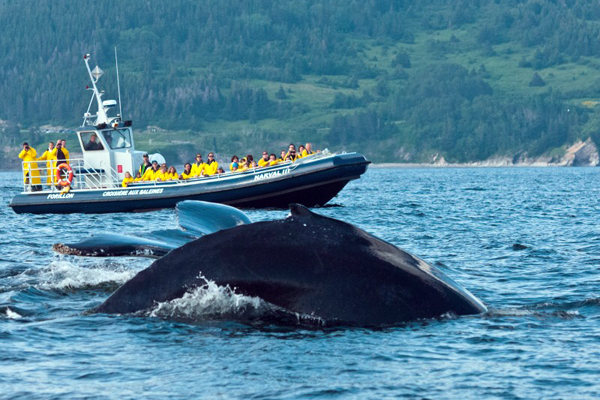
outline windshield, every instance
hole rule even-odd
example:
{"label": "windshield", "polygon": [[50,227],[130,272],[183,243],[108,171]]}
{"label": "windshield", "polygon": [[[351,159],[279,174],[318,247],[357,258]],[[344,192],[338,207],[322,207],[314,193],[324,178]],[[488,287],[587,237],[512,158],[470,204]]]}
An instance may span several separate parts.
{"label": "windshield", "polygon": [[102,131],[102,134],[106,142],[111,149],[116,149],[127,148],[131,147],[131,135],[129,129],[115,129],[111,130]]}
{"label": "windshield", "polygon": [[86,151],[92,151],[103,150],[104,148],[99,138],[98,137],[96,132],[81,132],[81,140],[83,144],[83,149]]}

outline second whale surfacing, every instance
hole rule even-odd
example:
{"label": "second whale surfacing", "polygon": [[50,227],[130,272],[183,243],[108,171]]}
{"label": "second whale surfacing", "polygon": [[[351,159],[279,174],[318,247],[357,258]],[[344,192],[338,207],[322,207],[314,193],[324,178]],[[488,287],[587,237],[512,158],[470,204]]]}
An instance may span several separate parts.
{"label": "second whale surfacing", "polygon": [[[281,220],[247,223],[210,233],[172,250],[123,285],[94,311],[100,313],[126,314],[150,309],[157,304],[180,298],[188,292],[205,285],[208,280],[220,286],[229,286],[235,293],[259,298],[289,312],[311,317],[326,326],[387,326],[420,319],[436,318],[446,314],[463,315],[483,313],[487,309],[480,301],[440,271],[422,260],[350,224],[314,213],[301,205],[290,205],[290,216]],[[208,209],[213,205],[209,203],[194,202],[193,206]],[[76,249],[76,245],[62,245],[67,249]]]}

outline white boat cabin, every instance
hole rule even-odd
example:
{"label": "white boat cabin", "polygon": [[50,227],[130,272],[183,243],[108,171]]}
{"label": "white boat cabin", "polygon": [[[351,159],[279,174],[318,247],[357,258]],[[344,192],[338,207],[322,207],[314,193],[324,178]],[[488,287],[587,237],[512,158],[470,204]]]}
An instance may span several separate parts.
{"label": "white boat cabin", "polygon": [[[86,175],[94,181],[108,186],[122,180],[128,171],[135,177],[137,168],[142,162],[144,152],[135,150],[131,121],[123,121],[121,116],[120,95],[119,87],[119,104],[114,100],[108,100],[102,101],[103,92],[99,91],[96,84],[104,72],[97,66],[91,71],[89,64],[90,54],[85,54],[84,60],[93,86],[86,89],[93,92],[87,111],[84,115],[82,125],[76,132],[83,156],[83,163],[86,169]],[[96,115],[91,115],[90,110],[95,100],[98,106]],[[110,111],[118,107],[120,112],[113,116],[109,116]],[[118,65],[117,68],[117,83],[118,81]]]}

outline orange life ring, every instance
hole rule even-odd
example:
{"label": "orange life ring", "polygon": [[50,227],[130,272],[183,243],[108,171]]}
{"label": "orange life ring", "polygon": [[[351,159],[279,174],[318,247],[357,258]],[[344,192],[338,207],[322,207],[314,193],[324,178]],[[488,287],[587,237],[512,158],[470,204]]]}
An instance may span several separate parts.
{"label": "orange life ring", "polygon": [[[57,166],[56,175],[56,180],[59,185],[65,187],[65,186],[69,186],[72,182],[74,175],[73,171],[69,164],[65,163],[61,163],[61,164]],[[64,168],[68,171],[67,179],[65,180],[62,179],[61,173]]]}

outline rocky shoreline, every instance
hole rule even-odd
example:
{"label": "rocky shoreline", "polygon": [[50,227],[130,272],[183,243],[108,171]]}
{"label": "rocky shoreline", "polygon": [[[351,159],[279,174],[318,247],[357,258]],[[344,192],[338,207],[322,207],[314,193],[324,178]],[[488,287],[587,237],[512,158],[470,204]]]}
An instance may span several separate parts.
{"label": "rocky shoreline", "polygon": [[431,163],[375,163],[370,167],[377,168],[419,168],[426,167],[437,168],[454,167],[458,168],[463,167],[573,167],[596,167],[600,165],[600,158],[597,146],[591,139],[584,141],[579,141],[565,149],[564,154],[557,156],[549,156],[529,157],[527,152],[521,152],[513,156],[495,157],[486,160],[464,163],[450,163],[445,160],[443,156],[436,155]]}

